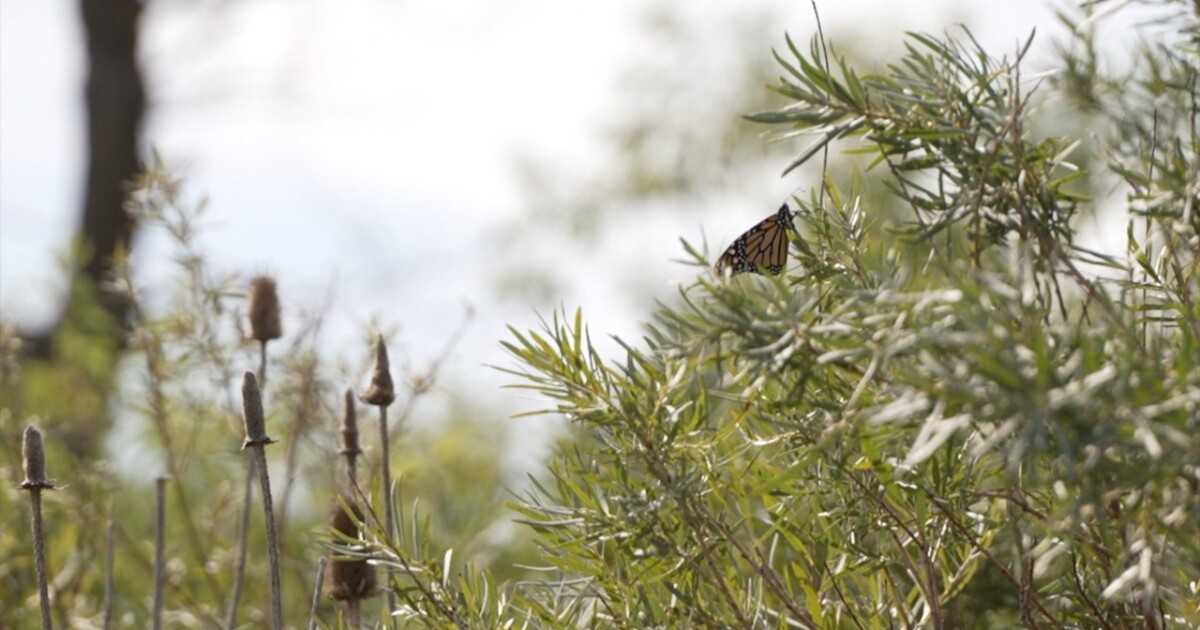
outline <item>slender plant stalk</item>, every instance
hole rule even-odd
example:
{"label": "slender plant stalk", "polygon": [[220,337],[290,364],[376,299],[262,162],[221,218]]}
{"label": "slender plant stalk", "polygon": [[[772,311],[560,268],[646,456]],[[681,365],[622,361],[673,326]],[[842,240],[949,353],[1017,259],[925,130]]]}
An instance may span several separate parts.
{"label": "slender plant stalk", "polygon": [[[331,515],[331,528],[344,535],[357,538],[361,534],[358,524],[363,517],[351,497],[361,496],[363,492],[357,487],[356,467],[357,457],[362,451],[360,447],[354,393],[348,388],[344,394],[343,413],[340,426],[341,446],[338,452],[346,458],[347,477],[346,505],[336,504]],[[364,561],[335,560],[332,565],[327,592],[335,599],[343,601],[345,610],[344,624],[354,628],[361,627],[361,599],[375,595],[375,569]]]}
{"label": "slender plant stalk", "polygon": [[20,487],[30,492],[32,527],[42,626],[43,630],[50,630],[52,626],[48,588],[48,573],[45,555],[45,545],[43,521],[41,506],[41,490],[46,489],[55,489],[55,484],[46,477],[44,451],[40,431],[32,426],[27,426],[24,432],[22,449],[25,478]]}
{"label": "slender plant stalk", "polygon": [[346,463],[348,487],[347,495],[354,496],[358,493],[357,476],[357,456],[362,453],[358,437],[357,417],[354,394],[350,388],[344,392],[343,403],[343,413],[341,421],[340,430],[342,441],[339,453],[344,456]]}
{"label": "slender plant stalk", "polygon": [[[257,381],[253,384],[258,408],[256,413],[261,420],[261,389],[267,384],[267,342],[282,337],[281,308],[275,280],[269,276],[258,276],[251,279],[247,300],[247,310],[249,323],[248,338],[259,341],[259,368],[257,374]],[[237,615],[244,583],[254,478],[259,468],[259,459],[265,468],[265,457],[251,456],[247,461],[247,474],[244,485],[242,512],[239,535],[237,563],[232,596],[227,617],[227,627],[231,630],[236,626]],[[243,449],[250,444],[252,434],[249,429],[250,419],[247,415],[247,442],[243,445]],[[247,382],[243,382],[243,406],[250,404],[246,398]],[[277,549],[273,542],[271,547],[273,563]],[[280,624],[278,609],[275,609],[275,624]],[[261,437],[266,439],[259,446],[269,442],[264,429]],[[277,583],[273,582],[274,592],[278,593]],[[273,517],[268,524],[269,529],[273,526]],[[250,414],[250,408],[245,406],[246,413]],[[269,503],[269,496],[263,499]],[[265,476],[266,470],[259,472]]]}
{"label": "slender plant stalk", "polygon": [[[380,427],[383,486],[382,490],[385,515],[385,534],[388,544],[392,544],[394,531],[389,446],[387,419],[387,407],[395,401],[395,387],[391,376],[386,345],[383,338],[380,334],[375,341],[375,363],[370,383],[365,391],[359,397],[366,404],[378,406],[380,415]],[[390,586],[390,577],[385,573],[385,579],[388,584],[387,595],[388,617],[392,628],[396,628],[396,618],[391,614],[395,609],[395,595]]]}
{"label": "slender plant stalk", "polygon": [[156,479],[156,518],[154,583],[152,615],[152,627],[156,630],[162,630],[162,613],[165,576],[165,492],[167,477],[161,476]]}
{"label": "slender plant stalk", "polygon": [[52,628],[49,603],[47,571],[46,562],[42,511],[41,506],[41,488],[35,488],[30,490],[32,513],[32,522],[40,603],[42,627],[47,630]]}
{"label": "slender plant stalk", "polygon": [[327,558],[323,556],[319,558],[317,573],[311,601],[310,614],[309,630],[317,630],[317,612],[320,600],[320,595],[324,580]]}
{"label": "slender plant stalk", "polygon": [[241,519],[239,527],[238,558],[235,573],[234,585],[227,617],[227,627],[231,630],[236,627],[237,613],[243,588],[247,557],[247,551],[251,509],[252,505],[253,483],[255,475],[255,461],[252,457],[247,459],[247,474],[245,478]]}
{"label": "slender plant stalk", "polygon": [[115,537],[115,521],[112,514],[113,510],[111,504],[106,537],[103,612],[103,630],[109,630],[112,626],[112,613],[114,589],[114,559]]}
{"label": "slender plant stalk", "polygon": [[260,365],[258,373],[259,382],[261,387],[265,388],[267,381],[267,340],[262,340],[260,343]]}
{"label": "slender plant stalk", "polygon": [[280,630],[282,626],[282,619],[280,567],[278,548],[278,539],[270,486],[269,474],[268,474],[264,449],[260,446],[254,449],[254,456],[259,475],[267,533],[272,597],[273,629]]}
{"label": "slender plant stalk", "polygon": [[266,433],[261,391],[254,373],[249,371],[244,374],[242,389],[245,431],[246,435],[242,448],[251,448],[260,483],[267,536],[272,598],[272,629],[282,630],[282,612],[278,539],[268,471],[264,446],[274,442]]}
{"label": "slender plant stalk", "polygon": [[[260,277],[253,280],[248,300],[250,315],[250,337],[260,342],[260,359],[257,377],[260,387],[265,387],[267,380],[267,345],[270,340],[279,337],[281,333],[279,303],[273,280]],[[247,474],[244,485],[242,512],[239,532],[238,555],[233,590],[227,616],[227,627],[231,630],[236,627],[237,615],[244,583],[246,565],[250,515],[252,503],[253,481],[256,473],[255,458],[250,456],[247,460]]]}
{"label": "slender plant stalk", "polygon": [[[387,415],[387,407],[382,405],[379,408],[380,421],[379,419],[382,463],[382,487],[385,515],[385,535],[389,543],[392,544],[394,533],[394,510],[392,492]],[[387,601],[389,617],[391,621],[390,625],[395,629],[395,617],[391,614],[395,609],[395,595],[390,586],[390,576],[387,582],[389,586],[387,593]]]}
{"label": "slender plant stalk", "polygon": [[379,406],[379,417],[382,466],[383,494],[385,509],[385,533],[389,539],[394,535],[394,520],[393,516],[394,508],[392,501],[392,484],[390,466],[389,441],[387,414],[387,407]]}

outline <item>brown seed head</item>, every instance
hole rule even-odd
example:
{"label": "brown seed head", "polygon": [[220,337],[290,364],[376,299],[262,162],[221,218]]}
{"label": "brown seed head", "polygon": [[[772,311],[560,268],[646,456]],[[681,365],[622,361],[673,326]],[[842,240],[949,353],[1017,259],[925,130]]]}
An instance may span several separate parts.
{"label": "brown seed head", "polygon": [[261,393],[254,372],[247,371],[244,375],[242,389],[244,417],[244,427],[246,436],[242,447],[263,445],[273,443],[272,439],[267,436],[265,429],[265,421]]}
{"label": "brown seed head", "polygon": [[23,461],[23,467],[25,474],[25,480],[19,485],[23,489],[51,489],[55,487],[53,482],[46,478],[45,469],[45,458],[41,432],[30,424],[24,431],[22,447]]}
{"label": "brown seed head", "polygon": [[[334,559],[330,564],[325,576],[324,591],[335,600],[360,600],[374,596],[377,592],[376,568],[365,560],[355,559]],[[332,530],[350,538],[358,539],[359,533],[356,523],[361,522],[363,515],[361,510],[348,497],[344,497],[345,504],[350,508],[348,513],[341,501],[335,501],[330,512],[330,526]]]}
{"label": "brown seed head", "polygon": [[264,342],[282,337],[281,309],[277,291],[277,285],[275,280],[268,276],[263,275],[255,277],[251,280],[247,306],[250,326],[249,336],[253,339]]}
{"label": "brown seed head", "polygon": [[366,390],[361,393],[359,398],[365,403],[376,406],[386,407],[395,401],[395,391],[389,368],[389,363],[386,346],[381,334],[375,343],[375,364],[370,383]]}
{"label": "brown seed head", "polygon": [[362,453],[359,443],[354,392],[348,387],[344,394],[344,402],[341,426],[342,446],[339,453],[356,455]]}

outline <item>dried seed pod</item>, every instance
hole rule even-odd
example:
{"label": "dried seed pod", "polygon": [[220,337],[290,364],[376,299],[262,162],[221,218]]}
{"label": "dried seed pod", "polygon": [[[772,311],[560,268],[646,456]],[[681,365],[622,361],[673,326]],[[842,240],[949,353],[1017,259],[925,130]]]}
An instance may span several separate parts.
{"label": "dried seed pod", "polygon": [[361,393],[359,398],[365,403],[376,406],[385,407],[395,401],[395,390],[392,378],[390,374],[390,369],[386,346],[381,334],[377,339],[375,346],[375,365],[369,386]]}
{"label": "dried seed pod", "polygon": [[262,275],[251,279],[247,306],[250,326],[249,337],[262,342],[280,338],[282,335],[281,310],[276,281],[268,276]]}
{"label": "dried seed pod", "polygon": [[[357,601],[374,596],[378,591],[375,567],[365,560],[355,559],[332,559],[325,574],[325,592],[334,599],[344,601]],[[358,538],[359,532],[356,523],[361,522],[363,517],[361,509],[346,496],[340,501],[335,501],[330,511],[330,528],[349,538]]]}
{"label": "dried seed pod", "polygon": [[45,457],[41,432],[31,425],[26,427],[23,436],[22,450],[25,479],[19,486],[23,489],[54,489],[54,483],[46,477],[45,464]]}
{"label": "dried seed pod", "polygon": [[344,394],[344,403],[340,429],[342,438],[342,444],[339,454],[361,455],[362,451],[359,444],[354,392],[348,388]]}
{"label": "dried seed pod", "polygon": [[247,371],[244,375],[242,388],[244,419],[245,438],[242,448],[273,443],[275,441],[266,434],[265,427],[265,421],[261,393],[257,380],[253,372]]}

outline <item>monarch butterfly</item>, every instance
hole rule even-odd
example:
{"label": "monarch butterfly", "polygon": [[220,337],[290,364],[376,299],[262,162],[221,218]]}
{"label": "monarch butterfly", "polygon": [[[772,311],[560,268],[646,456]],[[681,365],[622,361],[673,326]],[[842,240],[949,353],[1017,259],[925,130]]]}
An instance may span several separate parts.
{"label": "monarch butterfly", "polygon": [[719,258],[716,266],[718,274],[728,267],[734,274],[745,272],[778,274],[782,272],[786,263],[790,241],[787,235],[787,229],[795,230],[791,212],[785,203],[780,208],[777,213],[763,220],[737,238]]}

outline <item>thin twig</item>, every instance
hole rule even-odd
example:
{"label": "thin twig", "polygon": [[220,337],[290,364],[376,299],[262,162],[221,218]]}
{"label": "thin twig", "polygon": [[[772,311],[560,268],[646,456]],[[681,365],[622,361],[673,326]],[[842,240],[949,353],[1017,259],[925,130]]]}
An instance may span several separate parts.
{"label": "thin twig", "polygon": [[309,630],[317,630],[317,620],[318,622],[317,611],[319,606],[321,589],[323,584],[327,560],[325,556],[319,558],[316,578],[311,601],[310,614]]}
{"label": "thin twig", "polygon": [[39,588],[40,609],[43,629],[48,630],[52,628],[49,603],[48,585],[43,523],[41,504],[41,488],[30,489],[32,513],[32,524],[35,550],[36,566]]}
{"label": "thin twig", "polygon": [[270,569],[270,575],[272,595],[272,612],[273,622],[272,627],[278,630],[282,628],[282,611],[281,600],[280,567],[278,548],[278,538],[272,503],[269,474],[268,474],[264,449],[260,447],[254,449],[253,455],[255,459],[262,493],[262,498],[267,534]]}
{"label": "thin twig", "polygon": [[275,442],[266,433],[261,391],[253,372],[246,372],[243,377],[242,392],[245,430],[246,436],[242,448],[251,448],[260,483],[267,536],[270,569],[272,616],[272,627],[276,630],[282,630],[282,612],[278,539],[271,492],[269,475],[265,454],[265,445]]}
{"label": "thin twig", "polygon": [[152,627],[156,630],[162,630],[162,621],[163,595],[165,580],[165,489],[168,478],[160,475],[156,480],[156,505],[154,582],[152,612]]}
{"label": "thin twig", "polygon": [[[822,59],[826,75],[832,80],[828,49],[817,5],[816,0],[810,0],[814,16],[817,26],[818,35],[822,48]],[[821,183],[818,198],[819,203],[827,194],[827,181],[829,150],[829,144],[827,141],[822,149],[823,153],[821,175]],[[832,204],[832,197],[830,201]]]}
{"label": "thin twig", "polygon": [[[379,405],[379,412],[380,437],[381,447],[382,487],[384,507],[385,536],[390,544],[393,539],[394,533],[394,510],[392,492],[387,415],[387,406]],[[385,570],[385,576],[387,584],[387,604],[391,627],[395,628],[395,617],[391,614],[395,609],[395,595],[393,590],[390,586],[390,572]]]}
{"label": "thin twig", "polygon": [[267,340],[260,341],[260,365],[258,373],[258,377],[261,388],[265,388],[267,381]]}
{"label": "thin twig", "polygon": [[102,628],[109,630],[112,626],[112,615],[114,588],[114,575],[115,521],[113,517],[113,509],[110,504],[106,538],[103,612]]}
{"label": "thin twig", "polygon": [[251,456],[247,461],[246,475],[244,483],[243,502],[239,527],[238,558],[235,570],[234,585],[227,617],[227,628],[231,630],[236,627],[237,613],[243,588],[246,565],[250,518],[252,504],[253,482],[255,475],[255,459]]}
{"label": "thin twig", "polygon": [[[177,602],[180,607],[190,610],[202,623],[205,628],[224,629],[224,621],[207,610],[211,603],[198,597],[196,593],[182,584],[168,581],[164,586],[166,596]],[[151,576],[154,569],[154,558],[141,548],[145,542],[143,532],[139,531],[136,539],[116,522],[116,543],[122,546],[122,559],[129,562],[132,568]]]}
{"label": "thin twig", "polygon": [[30,492],[32,527],[42,626],[43,630],[52,629],[48,588],[48,573],[46,564],[43,519],[41,507],[41,491],[45,489],[55,489],[55,484],[46,477],[44,451],[41,432],[33,426],[27,426],[23,435],[22,450],[25,478],[19,487]]}
{"label": "thin twig", "polygon": [[357,424],[357,416],[354,393],[350,388],[344,391],[342,415],[340,426],[341,446],[339,453],[345,458],[347,473],[348,489],[352,492],[358,492],[357,475],[357,458],[362,452],[359,442],[359,432]]}
{"label": "thin twig", "polygon": [[[359,397],[364,403],[379,407],[379,416],[381,449],[382,489],[385,517],[385,538],[388,545],[392,544],[394,532],[392,489],[387,418],[387,407],[395,401],[395,387],[391,376],[387,349],[383,335],[378,335],[374,347],[375,360],[370,383]],[[391,587],[390,572],[385,569],[385,581],[388,585],[386,598],[391,628],[396,629],[396,620],[392,614],[395,609],[395,595]]]}
{"label": "thin twig", "polygon": [[[958,531],[975,549],[992,563],[1014,587],[1020,590],[1024,588],[1020,579],[1015,576],[1006,564],[994,555],[946,504],[945,500],[926,489],[925,494],[931,499],[931,504],[938,509],[954,529]],[[1047,620],[1057,623],[1056,619],[1043,605],[1035,592],[1032,601],[1038,610]],[[1020,502],[1014,501],[1009,504],[1027,505],[1022,498]],[[1013,516],[1011,519],[1015,529],[1018,518]]]}

